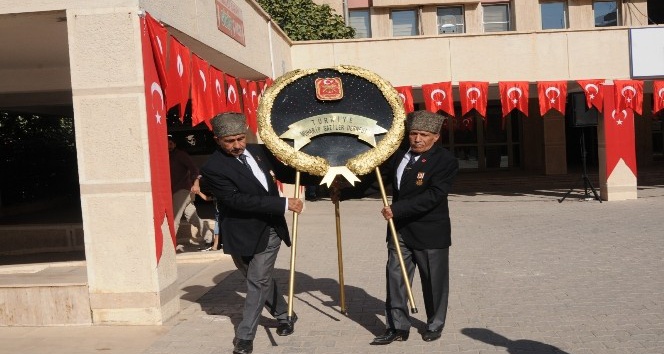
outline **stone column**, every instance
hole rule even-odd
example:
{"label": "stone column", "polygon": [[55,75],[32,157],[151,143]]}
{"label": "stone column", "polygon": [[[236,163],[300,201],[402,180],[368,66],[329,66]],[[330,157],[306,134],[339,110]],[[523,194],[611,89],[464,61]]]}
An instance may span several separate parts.
{"label": "stone column", "polygon": [[97,324],[161,324],[179,312],[176,263],[174,247],[167,227],[162,227],[164,237],[162,258],[157,262],[153,217],[145,99],[138,7],[122,8],[116,8],[67,10],[68,36],[82,211],[90,300],[93,322]]}
{"label": "stone column", "polygon": [[602,199],[607,201],[637,199],[636,156],[635,147],[634,114],[631,109],[619,111],[615,108],[614,97],[614,85],[603,85],[603,113],[598,122],[598,142],[600,195]]}

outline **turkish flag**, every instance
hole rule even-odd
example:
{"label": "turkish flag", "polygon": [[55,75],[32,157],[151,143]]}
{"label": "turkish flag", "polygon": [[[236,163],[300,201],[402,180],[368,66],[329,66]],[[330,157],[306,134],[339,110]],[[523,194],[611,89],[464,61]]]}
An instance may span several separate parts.
{"label": "turkish flag", "polygon": [[150,162],[151,188],[153,209],[153,224],[155,235],[155,247],[157,263],[159,263],[162,253],[164,238],[161,227],[166,217],[171,234],[174,248],[176,244],[176,235],[174,229],[171,190],[170,172],[167,137],[166,107],[164,103],[164,96],[157,72],[145,18],[140,18],[142,33],[141,41],[142,45],[142,55],[144,71],[144,79],[149,158]]}
{"label": "turkish flag", "polygon": [[151,16],[148,12],[145,17],[149,32],[151,45],[157,72],[163,89],[167,86],[166,67],[166,56],[168,33],[165,27]]}
{"label": "turkish flag", "polygon": [[603,112],[604,80],[596,79],[591,80],[577,80],[577,82],[581,87],[585,93],[587,106],[590,109],[592,105],[596,107],[598,111]]}
{"label": "turkish flag", "polygon": [[664,81],[659,80],[657,81],[653,81],[653,113],[657,113],[664,108]]}
{"label": "turkish flag", "polygon": [[212,91],[212,110],[213,116],[226,111],[226,91],[224,81],[224,73],[220,70],[212,66],[211,65],[209,69],[210,75],[210,80]]}
{"label": "turkish flag", "polygon": [[228,112],[232,112],[241,113],[242,111],[239,96],[240,95],[238,89],[236,78],[228,74],[225,74],[225,79],[227,86],[227,95],[226,108]]}
{"label": "turkish flag", "polygon": [[265,88],[266,88],[270,87],[273,83],[273,80],[271,78],[267,77],[265,80]]}
{"label": "turkish flag", "polygon": [[209,73],[209,65],[206,61],[194,54],[192,57],[192,76],[191,95],[192,103],[191,110],[192,126],[196,126],[202,122],[206,122],[210,128],[209,121],[214,116],[213,101],[214,101],[213,90]]}
{"label": "turkish flag", "polygon": [[[634,117],[633,111],[625,108],[621,109],[615,106],[614,95],[608,94],[604,96],[604,105],[605,111],[603,112],[606,156],[606,176],[609,177],[620,160],[623,160],[626,166],[637,176],[637,170],[635,146]],[[615,90],[619,92],[616,85]],[[611,88],[610,84],[607,88]]]}
{"label": "turkish flag", "polygon": [[515,82],[499,82],[499,89],[501,101],[503,117],[507,116],[513,109],[517,109],[523,113],[528,118],[528,107],[529,89],[528,87],[529,83],[525,81],[517,81]]}
{"label": "turkish flag", "polygon": [[476,82],[469,81],[465,82],[459,82],[459,91],[462,111],[460,115],[465,116],[471,109],[475,109],[481,116],[486,117],[486,112],[488,100],[488,82]]}
{"label": "turkish flag", "polygon": [[166,96],[167,106],[169,109],[179,104],[179,117],[182,122],[189,95],[191,72],[191,62],[189,49],[183,45],[173,37],[171,36],[169,52],[169,58],[167,66],[167,80],[169,84],[166,87]]}
{"label": "turkish flag", "polygon": [[255,133],[257,132],[257,117],[256,113],[257,105],[253,102],[257,102],[257,98],[255,99],[252,97],[257,96],[257,88],[255,82],[248,81],[244,79],[239,80],[242,93],[242,97],[243,107],[244,113],[246,117],[249,128]]}
{"label": "turkish flag", "polygon": [[631,108],[635,112],[642,116],[643,96],[643,82],[638,80],[614,80],[614,85],[615,103],[616,107],[619,111],[627,108]]}
{"label": "turkish flag", "polygon": [[451,116],[454,116],[454,109],[452,93],[452,87],[451,82],[438,82],[440,83],[424,84],[422,86],[422,91],[426,110],[436,114],[440,109],[441,110]]}
{"label": "turkish flag", "polygon": [[540,115],[542,116],[551,109],[559,111],[564,117],[565,113],[566,100],[567,92],[567,81],[540,81],[538,84],[538,94],[540,110]]}
{"label": "turkish flag", "polygon": [[405,113],[409,113],[414,111],[414,106],[412,94],[412,87],[410,86],[403,86],[399,87],[394,87],[395,89],[398,93],[404,105]]}

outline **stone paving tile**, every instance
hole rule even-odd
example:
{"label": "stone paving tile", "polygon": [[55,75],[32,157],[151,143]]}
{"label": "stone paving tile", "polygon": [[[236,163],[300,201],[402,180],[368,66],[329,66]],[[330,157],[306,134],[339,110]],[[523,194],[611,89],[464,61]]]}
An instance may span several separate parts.
{"label": "stone paving tile", "polygon": [[[450,252],[451,282],[448,321],[441,340],[429,343],[422,342],[419,332],[425,320],[419,280],[416,276],[413,292],[420,313],[413,315],[414,325],[409,340],[385,346],[369,346],[371,339],[384,331],[384,308],[385,222],[380,219],[381,201],[374,199],[341,202],[341,212],[345,291],[348,317],[340,313],[336,236],[333,205],[325,200],[307,204],[307,210],[299,217],[294,308],[299,317],[294,336],[280,337],[275,334],[276,323],[264,312],[254,344],[254,353],[429,353],[433,352],[487,354],[491,353],[624,354],[628,353],[649,354],[664,353],[664,236],[661,212],[664,208],[664,186],[652,186],[639,189],[639,200],[610,202],[580,201],[572,195],[563,203],[556,202],[567,190],[544,190],[525,193],[454,194],[449,198],[453,223],[453,245]],[[144,353],[231,353],[235,326],[240,319],[245,286],[237,271],[213,288],[193,305],[180,313],[177,324]],[[290,249],[283,246],[278,259],[276,275],[283,290],[287,290]]]}

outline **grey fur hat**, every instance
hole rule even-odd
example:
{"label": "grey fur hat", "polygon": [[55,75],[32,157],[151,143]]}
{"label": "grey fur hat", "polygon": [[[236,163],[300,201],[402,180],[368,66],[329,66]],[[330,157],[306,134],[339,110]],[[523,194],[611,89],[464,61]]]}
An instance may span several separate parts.
{"label": "grey fur hat", "polygon": [[420,110],[409,113],[407,117],[406,124],[407,131],[416,130],[425,131],[437,134],[439,133],[445,118],[441,115],[424,110]]}
{"label": "grey fur hat", "polygon": [[212,118],[211,122],[213,133],[215,137],[222,137],[241,134],[246,134],[247,130],[247,126],[246,119],[244,115],[239,113],[221,113]]}

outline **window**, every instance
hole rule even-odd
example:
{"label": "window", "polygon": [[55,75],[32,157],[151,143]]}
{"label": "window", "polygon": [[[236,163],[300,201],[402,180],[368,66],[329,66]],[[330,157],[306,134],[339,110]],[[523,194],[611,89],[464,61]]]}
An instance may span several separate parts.
{"label": "window", "polygon": [[617,26],[619,25],[618,18],[618,9],[616,1],[595,1],[593,5],[595,20],[595,27],[602,27]]}
{"label": "window", "polygon": [[489,32],[510,31],[510,21],[509,4],[498,4],[496,5],[483,5],[483,18],[484,32]]}
{"label": "window", "polygon": [[567,24],[566,7],[564,1],[555,1],[551,2],[543,2],[540,4],[541,14],[542,28],[543,30],[552,29],[563,29],[567,28]]}
{"label": "window", "polygon": [[416,11],[411,9],[412,10],[394,10],[391,12],[392,28],[392,33],[394,37],[403,36],[414,36],[419,34],[418,27],[417,15]]}
{"label": "window", "polygon": [[359,10],[349,10],[349,26],[355,29],[355,38],[371,38],[371,29],[370,14],[368,9],[361,9]]}
{"label": "window", "polygon": [[464,33],[465,31],[463,8],[462,6],[452,6],[448,7],[437,7],[437,16],[438,32],[439,34],[448,33]]}

